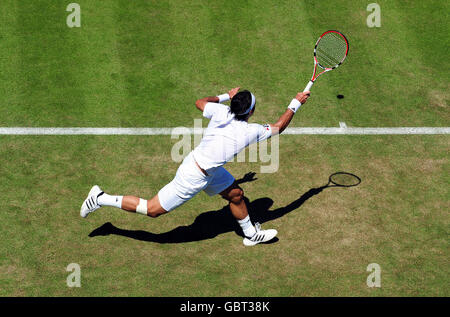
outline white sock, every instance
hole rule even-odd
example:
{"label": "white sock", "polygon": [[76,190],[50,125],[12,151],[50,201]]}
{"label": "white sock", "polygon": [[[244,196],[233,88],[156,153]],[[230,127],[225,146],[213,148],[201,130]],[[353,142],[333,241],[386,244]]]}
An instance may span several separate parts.
{"label": "white sock", "polygon": [[247,217],[241,220],[237,220],[240,225],[242,229],[244,234],[246,237],[251,238],[256,232],[256,230],[252,223],[251,224],[250,218],[248,215]]}
{"label": "white sock", "polygon": [[110,206],[118,208],[121,208],[123,196],[115,196],[104,193],[98,197],[98,204],[101,206]]}

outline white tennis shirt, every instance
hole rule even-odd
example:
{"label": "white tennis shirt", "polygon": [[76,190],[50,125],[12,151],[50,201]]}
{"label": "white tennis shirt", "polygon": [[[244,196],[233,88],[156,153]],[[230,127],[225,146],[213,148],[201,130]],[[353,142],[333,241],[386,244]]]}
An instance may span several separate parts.
{"label": "white tennis shirt", "polygon": [[237,120],[234,119],[234,115],[229,111],[229,107],[222,104],[209,102],[204,106],[203,116],[210,119],[208,126],[204,132],[203,138],[198,146],[193,151],[193,155],[199,166],[207,171],[214,168],[219,167],[225,164],[246,147],[253,143],[268,139],[272,135],[271,127],[267,124],[264,125]]}

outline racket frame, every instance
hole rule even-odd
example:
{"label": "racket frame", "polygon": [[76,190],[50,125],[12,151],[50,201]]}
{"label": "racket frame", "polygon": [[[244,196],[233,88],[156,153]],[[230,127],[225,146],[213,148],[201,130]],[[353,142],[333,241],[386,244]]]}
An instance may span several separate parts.
{"label": "racket frame", "polygon": [[[316,42],[314,50],[314,71],[310,81],[309,82],[303,91],[303,92],[310,91],[310,90],[314,83],[317,78],[324,73],[332,70],[340,66],[345,59],[348,53],[349,49],[349,44],[347,38],[340,32],[336,30],[328,30],[321,35]],[[336,33],[343,37],[346,42],[347,47],[346,52],[344,57],[336,66],[329,68],[323,66],[318,62],[316,54],[317,47],[319,43],[323,36],[324,36],[329,33]],[[324,70],[322,71],[316,75],[317,71],[317,66],[318,66]]]}

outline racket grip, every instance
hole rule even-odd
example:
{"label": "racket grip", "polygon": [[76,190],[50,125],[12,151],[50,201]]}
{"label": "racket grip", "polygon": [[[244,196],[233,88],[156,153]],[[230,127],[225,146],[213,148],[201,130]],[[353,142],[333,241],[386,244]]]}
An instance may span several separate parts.
{"label": "racket grip", "polygon": [[310,80],[309,82],[303,91],[303,92],[310,91],[311,87],[313,86],[314,82]]}

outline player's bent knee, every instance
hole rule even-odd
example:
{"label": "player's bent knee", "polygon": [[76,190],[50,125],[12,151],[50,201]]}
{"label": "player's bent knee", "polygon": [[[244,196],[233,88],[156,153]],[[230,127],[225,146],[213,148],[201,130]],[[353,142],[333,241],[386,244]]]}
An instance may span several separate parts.
{"label": "player's bent knee", "polygon": [[223,198],[227,200],[231,203],[235,203],[237,204],[241,202],[244,198],[244,191],[236,184],[234,184],[219,194],[223,197]]}
{"label": "player's bent knee", "polygon": [[165,213],[167,213],[167,211],[162,208],[163,207],[151,209],[150,206],[147,212],[147,215],[153,218],[159,217],[160,216]]}
{"label": "player's bent knee", "polygon": [[148,204],[147,213],[147,215],[154,218],[158,217],[163,214],[168,212],[161,206],[161,205],[159,202],[158,196],[156,196],[150,200]]}
{"label": "player's bent knee", "polygon": [[230,202],[237,204],[242,202],[240,201],[242,201],[244,197],[244,193],[242,189],[241,188],[237,188],[233,190],[233,195],[231,197]]}
{"label": "player's bent knee", "polygon": [[148,216],[154,218],[158,217],[164,213],[160,212],[154,211],[149,210],[147,213]]}

